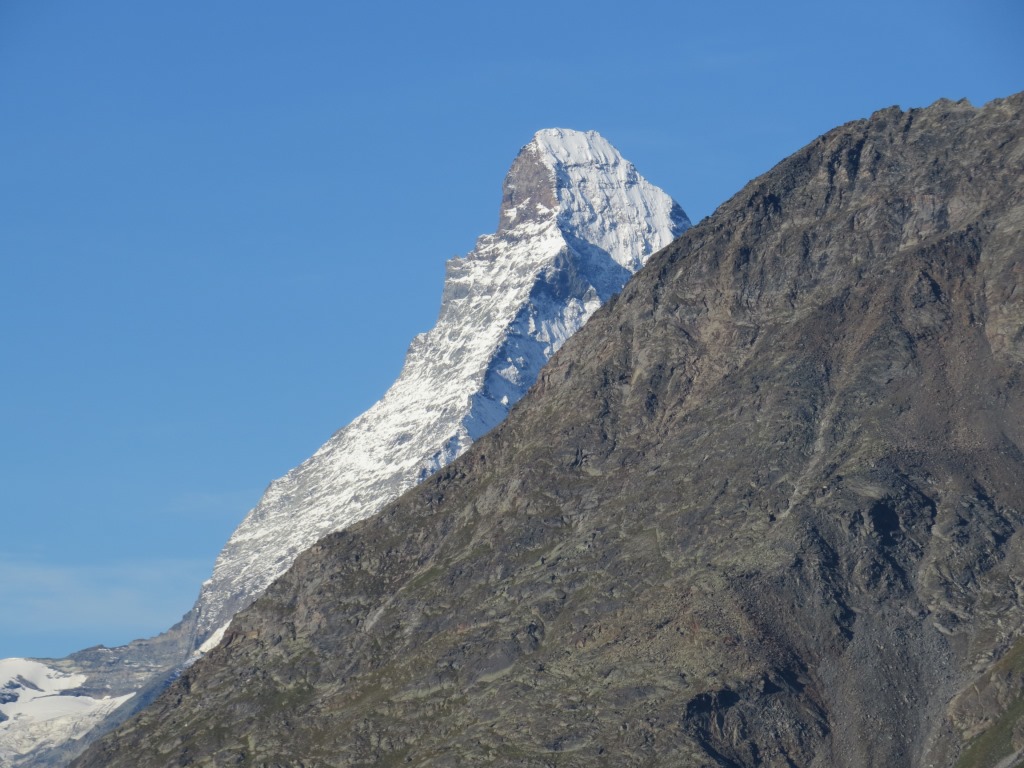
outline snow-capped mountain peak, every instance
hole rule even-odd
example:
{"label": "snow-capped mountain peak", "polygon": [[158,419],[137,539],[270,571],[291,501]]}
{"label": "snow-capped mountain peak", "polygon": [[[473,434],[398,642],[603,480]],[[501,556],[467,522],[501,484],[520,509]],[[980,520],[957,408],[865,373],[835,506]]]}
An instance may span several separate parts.
{"label": "snow-capped mountain peak", "polygon": [[[116,649],[103,649],[110,658],[96,659],[87,651],[62,661],[61,669],[89,671],[89,685],[78,694],[117,680],[111,693],[121,697],[140,690],[133,703],[146,700],[139,682],[153,690],[184,664],[215,646],[232,616],[257,598],[299,555],[321,537],[371,515],[463,452],[472,442],[498,424],[535,381],[542,366],[603,302],[619,291],[650,254],[669,243],[690,225],[683,211],[668,195],[649,183],[599,133],[547,128],[538,132],[518,154],[504,182],[498,231],[479,238],[472,253],[448,261],[437,324],[412,340],[400,377],[376,404],[328,440],[312,457],[272,484],[228,540],[192,611],[174,628],[160,637]],[[48,727],[41,731],[24,717],[18,728],[60,748],[60,734]],[[4,748],[25,755],[20,746],[9,744],[15,731],[0,721],[0,768]],[[145,673],[128,681],[118,670],[130,666]],[[30,754],[17,765],[47,765],[41,751],[38,763]],[[68,720],[66,737],[73,738],[81,731]]]}
{"label": "snow-capped mountain peak", "polygon": [[546,128],[519,152],[505,181],[497,233],[480,237],[473,253],[449,260],[437,325],[413,341],[400,377],[377,404],[337,433],[307,461],[271,485],[263,499],[237,529],[218,558],[212,579],[204,585],[197,607],[197,644],[253,599],[290,565],[296,555],[322,536],[364,518],[460,454],[473,441],[497,424],[532,384],[544,363],[599,305],[616,292],[653,251],[668,244],[690,224],[685,215],[669,196],[649,183],[599,133]]}
{"label": "snow-capped mountain peak", "polygon": [[[666,231],[680,234],[690,223],[679,206],[673,202],[666,206],[664,193],[641,176],[631,163],[597,132],[552,128],[538,131],[531,142],[522,149],[505,182],[499,233],[526,219],[544,219],[554,213],[558,225],[566,235],[602,249],[624,268],[634,273],[651,252],[667,244],[660,239]],[[546,176],[538,165],[549,171]]]}

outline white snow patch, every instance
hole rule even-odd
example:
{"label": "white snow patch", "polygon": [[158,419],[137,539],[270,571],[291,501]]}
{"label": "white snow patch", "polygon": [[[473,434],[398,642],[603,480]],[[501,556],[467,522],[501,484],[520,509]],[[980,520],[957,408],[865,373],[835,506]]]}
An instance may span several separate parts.
{"label": "white snow patch", "polygon": [[86,695],[76,695],[72,692],[86,682],[86,675],[64,673],[39,662],[18,658],[0,659],[0,711],[8,718],[0,723],[0,766],[11,766],[15,758],[41,747],[54,746],[69,740],[79,738],[135,694],[131,693],[121,696],[96,698]]}
{"label": "white snow patch", "polygon": [[223,637],[230,622],[226,622],[214,632],[210,636],[208,639],[201,644],[193,656],[193,660],[197,659],[207,653],[219,644]]}

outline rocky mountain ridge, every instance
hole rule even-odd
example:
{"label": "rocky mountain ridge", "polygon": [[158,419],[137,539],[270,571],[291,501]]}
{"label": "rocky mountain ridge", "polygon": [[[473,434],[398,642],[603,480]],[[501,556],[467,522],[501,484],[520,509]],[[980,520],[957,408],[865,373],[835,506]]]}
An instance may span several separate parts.
{"label": "rocky mountain ridge", "polygon": [[90,750],[75,766],[254,765],[502,765],[937,766],[1010,765],[1021,756],[1024,706],[1024,388],[1024,94],[977,107],[944,101],[905,113],[896,107],[831,131],[762,176],[660,254],[562,348],[509,418],[454,462],[369,520],[321,540],[232,624],[223,641],[144,712]]}
{"label": "rocky mountain ridge", "polygon": [[[377,404],[331,438],[314,456],[273,484],[227,542],[192,611],[167,633],[117,648],[94,647],[61,659],[0,661],[0,692],[0,766],[64,766],[83,746],[82,735],[113,726],[153,699],[182,667],[217,643],[231,616],[258,596],[301,552],[323,535],[365,518],[464,451],[468,445],[499,422],[533,382],[544,363],[602,302],[614,295],[648,256],[690,226],[684,212],[669,196],[649,183],[600,134],[562,129],[544,129],[520,151],[504,183],[498,232],[481,237],[472,253],[449,261],[437,325],[413,341],[400,377]],[[44,684],[42,691],[18,671],[28,669]]]}

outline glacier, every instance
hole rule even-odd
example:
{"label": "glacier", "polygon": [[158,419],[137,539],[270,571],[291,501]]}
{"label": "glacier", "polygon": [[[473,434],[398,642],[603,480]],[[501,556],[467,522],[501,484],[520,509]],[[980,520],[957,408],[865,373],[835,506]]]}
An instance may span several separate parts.
{"label": "glacier", "polygon": [[[105,695],[93,696],[80,691],[88,675],[63,672],[39,662],[25,659],[5,659],[0,661],[0,749],[0,765],[14,765],[17,757],[51,749],[67,741],[79,739],[133,696],[131,692],[118,696]],[[68,692],[78,690],[74,696]]]}

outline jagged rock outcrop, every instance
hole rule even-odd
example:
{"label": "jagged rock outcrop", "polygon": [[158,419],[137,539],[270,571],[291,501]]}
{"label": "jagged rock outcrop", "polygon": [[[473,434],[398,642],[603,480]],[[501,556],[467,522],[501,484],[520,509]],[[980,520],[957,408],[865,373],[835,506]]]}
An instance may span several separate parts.
{"label": "jagged rock outcrop", "polygon": [[511,416],[458,460],[373,518],[321,541],[234,622],[220,646],[188,671],[155,704],[88,752],[75,766],[259,765],[502,765],[939,766],[996,764],[1020,749],[1024,599],[1024,388],[1024,95],[980,107],[945,101],[907,112],[892,108],[829,132],[758,179],[648,264],[552,361]]}
{"label": "jagged rock outcrop", "polygon": [[[43,660],[53,679],[77,681],[45,701],[11,678],[9,702],[0,701],[0,767],[63,765],[85,745],[78,739],[92,727],[108,728],[151,700],[188,661],[218,641],[232,615],[257,597],[303,551],[323,535],[364,519],[464,451],[472,442],[500,422],[531,385],[545,362],[600,304],[616,294],[651,253],[670,242],[690,225],[685,213],[667,194],[647,182],[607,141],[594,132],[550,129],[539,131],[517,156],[505,181],[497,233],[481,237],[472,253],[449,261],[437,326],[413,340],[400,377],[377,404],[337,433],[307,461],[273,483],[227,542],[193,609],[168,633],[117,648],[94,648],[60,660]],[[11,659],[14,670],[32,662]],[[117,702],[127,702],[111,716],[108,712]]]}

